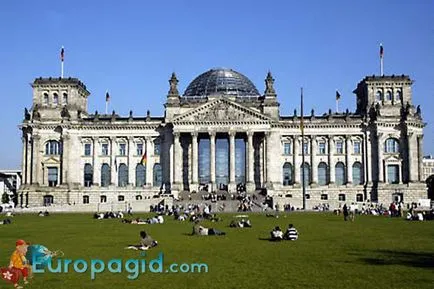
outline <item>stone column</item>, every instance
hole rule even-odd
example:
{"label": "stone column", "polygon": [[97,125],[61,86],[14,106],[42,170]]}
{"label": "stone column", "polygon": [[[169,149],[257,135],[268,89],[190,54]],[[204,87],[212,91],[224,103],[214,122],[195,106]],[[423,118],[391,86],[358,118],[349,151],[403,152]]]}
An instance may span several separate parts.
{"label": "stone column", "polygon": [[181,185],[182,181],[183,163],[182,152],[182,148],[180,142],[180,132],[174,132],[173,137],[174,135],[174,166],[173,170],[174,176],[174,185],[178,186],[179,187]]}
{"label": "stone column", "polygon": [[26,170],[27,168],[26,175],[26,180],[27,184],[31,184],[32,174],[32,141],[31,136],[32,135],[28,134],[26,136]]}
{"label": "stone column", "polygon": [[380,182],[384,182],[384,173],[383,156],[383,152],[384,148],[382,138],[382,134],[378,134],[377,139],[378,157],[377,162],[378,160],[378,181]]}
{"label": "stone column", "polygon": [[317,141],[316,136],[312,136],[311,139],[311,159],[312,177],[312,181],[311,186],[313,186],[317,184],[318,182],[318,165],[317,156],[318,152],[317,147]]}
{"label": "stone column", "polygon": [[110,140],[110,148],[111,172],[111,185],[117,185],[117,164],[118,166],[116,159],[116,154],[115,147],[116,139],[115,137],[111,137]]}
{"label": "stone column", "polygon": [[301,177],[300,173],[301,167],[300,149],[299,136],[297,136],[297,135],[293,137],[293,143],[294,151],[293,156],[294,158],[293,163],[294,183],[295,184],[300,184],[301,182]]}
{"label": "stone column", "polygon": [[38,185],[42,182],[40,182],[40,177],[42,174],[42,169],[40,163],[40,153],[41,155],[40,148],[40,137],[39,135],[35,135],[33,136],[32,149],[32,166],[33,164],[32,172],[33,176],[32,177],[32,182],[34,185]]}
{"label": "stone column", "polygon": [[154,150],[153,141],[152,137],[146,137],[145,140],[144,147],[146,154],[146,186],[148,187],[152,187],[153,185],[153,152]]}
{"label": "stone column", "polygon": [[21,166],[22,174],[22,184],[25,185],[27,184],[27,172],[26,161],[27,143],[27,135],[26,135],[21,138],[22,140],[22,162]]}
{"label": "stone column", "polygon": [[134,147],[134,139],[131,135],[129,138],[128,136],[128,149],[127,154],[128,152],[128,181],[129,185],[135,187],[135,171],[137,163],[135,162],[134,161],[134,156],[135,152]]}
{"label": "stone column", "polygon": [[328,138],[329,148],[329,180],[330,184],[334,184],[335,182],[335,166],[334,159],[335,147],[333,135],[332,137],[331,134]]}
{"label": "stone column", "polygon": [[198,142],[198,134],[197,132],[193,132],[191,133],[192,139],[192,160],[191,164],[192,174],[191,179],[192,177],[192,183],[190,187],[191,190],[198,191]]}
{"label": "stone column", "polygon": [[[247,144],[248,164],[248,182],[246,187],[247,191],[251,191],[250,192],[254,191],[255,187],[254,174],[254,151],[253,140],[254,132],[247,131],[247,138],[248,142]],[[268,141],[270,141],[271,137],[268,137]],[[269,171],[272,169],[269,165]],[[268,164],[271,165],[271,161]],[[271,183],[271,178],[270,181]]]}
{"label": "stone column", "polygon": [[[71,140],[69,135],[63,135],[61,140],[62,146],[62,153],[61,158],[62,156],[61,165],[62,163],[61,172],[61,177],[59,180],[59,184],[66,184],[70,181],[69,180],[68,172],[70,172],[69,167],[70,142]],[[83,168],[79,168],[80,171]]]}
{"label": "stone column", "polygon": [[98,137],[94,137],[93,140],[92,150],[93,154],[93,161],[92,165],[93,169],[93,184],[97,186],[101,185],[100,184],[101,178],[101,164],[99,159],[100,149],[99,143],[99,139]]}
{"label": "stone column", "polygon": [[214,132],[209,132],[210,140],[210,167],[211,183],[210,187],[211,191],[215,189],[216,186],[215,181],[216,183],[215,158],[215,141],[216,133]]}
{"label": "stone column", "polygon": [[423,169],[423,136],[422,134],[417,136],[418,156],[417,160],[418,168],[419,175],[418,176],[419,181],[424,182],[425,182],[424,178]]}
{"label": "stone column", "polygon": [[229,168],[229,184],[228,189],[231,193],[232,192],[236,191],[235,170],[236,166],[235,165],[235,138],[236,132],[230,130],[229,135],[229,157],[230,161]]}
{"label": "stone column", "polygon": [[366,153],[366,163],[365,167],[366,169],[364,173],[365,177],[366,177],[365,181],[368,183],[372,183],[372,150],[371,139],[371,135],[370,131],[367,131],[366,134],[366,151],[363,153]]}
{"label": "stone column", "polygon": [[352,184],[353,182],[352,170],[351,153],[351,138],[352,137],[348,136],[346,138],[346,146],[345,150],[346,156],[346,165],[347,173],[346,171],[347,179],[347,184]]}

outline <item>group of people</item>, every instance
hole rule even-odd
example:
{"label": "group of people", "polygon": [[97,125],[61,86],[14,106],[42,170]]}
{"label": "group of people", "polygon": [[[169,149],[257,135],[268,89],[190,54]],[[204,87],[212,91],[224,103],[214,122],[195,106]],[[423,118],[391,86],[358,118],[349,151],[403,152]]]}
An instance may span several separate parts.
{"label": "group of people", "polygon": [[38,216],[41,217],[46,217],[50,215],[48,211],[46,210],[45,212],[39,211]]}
{"label": "group of people", "polygon": [[229,226],[229,227],[236,228],[250,228],[252,227],[251,223],[249,219],[242,219],[240,220],[232,220]]}
{"label": "group of people", "polygon": [[122,223],[129,224],[136,224],[140,225],[145,224],[163,224],[164,222],[164,217],[161,215],[157,215],[151,218],[145,218],[147,219],[142,218],[128,219],[124,219],[123,218]]}
{"label": "group of people", "polygon": [[118,218],[123,219],[124,217],[124,215],[122,211],[118,211],[120,212],[112,212],[98,213],[94,213],[93,218],[96,219],[100,220],[101,219],[107,219]]}
{"label": "group of people", "polygon": [[355,216],[357,212],[357,206],[353,201],[349,207],[345,204],[344,203],[343,210],[344,221],[348,221],[349,220],[353,221],[355,220]]}
{"label": "group of people", "polygon": [[273,241],[278,241],[287,240],[294,241],[298,239],[298,233],[297,229],[292,225],[294,224],[289,224],[289,225],[285,233],[281,230],[279,226],[277,226],[270,232],[271,238],[270,240]]}

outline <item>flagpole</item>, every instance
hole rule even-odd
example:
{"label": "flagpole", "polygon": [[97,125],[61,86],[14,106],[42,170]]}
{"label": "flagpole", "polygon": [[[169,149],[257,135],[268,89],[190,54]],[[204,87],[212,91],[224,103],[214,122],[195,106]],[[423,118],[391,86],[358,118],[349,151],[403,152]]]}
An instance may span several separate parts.
{"label": "flagpole", "polygon": [[61,78],[64,78],[64,46],[62,46],[61,51]]}
{"label": "flagpole", "polygon": [[384,59],[383,55],[384,51],[383,50],[383,46],[381,42],[380,45],[380,76],[384,76],[384,62],[383,58]]}
{"label": "flagpole", "polygon": [[303,206],[303,210],[307,209],[306,208],[306,201],[305,197],[306,193],[305,182],[305,161],[304,142],[304,121],[303,116],[304,112],[303,101],[303,87],[301,87],[301,124],[302,144],[302,190]]}

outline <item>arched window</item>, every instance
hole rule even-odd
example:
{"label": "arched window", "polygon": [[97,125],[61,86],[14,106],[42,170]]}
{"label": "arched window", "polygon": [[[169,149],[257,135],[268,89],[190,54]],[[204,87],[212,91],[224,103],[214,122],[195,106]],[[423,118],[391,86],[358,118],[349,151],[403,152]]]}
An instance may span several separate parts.
{"label": "arched window", "polygon": [[67,93],[63,93],[63,104],[66,105],[68,104],[68,94]]}
{"label": "arched window", "polygon": [[91,187],[93,183],[93,169],[91,164],[87,163],[84,166],[84,186],[87,187]]}
{"label": "arched window", "polygon": [[345,173],[345,166],[342,162],[338,162],[335,167],[335,179],[336,185],[341,185],[345,184],[346,180]]}
{"label": "arched window", "polygon": [[387,91],[386,95],[386,99],[389,101],[392,101],[393,97],[392,92],[391,91]]}
{"label": "arched window", "polygon": [[48,93],[44,93],[43,96],[43,103],[44,105],[48,105],[49,103],[49,97]]}
{"label": "arched window", "polygon": [[140,163],[136,165],[136,187],[141,187],[145,185],[146,183],[146,167]]}
{"label": "arched window", "polygon": [[363,177],[363,173],[362,164],[359,162],[355,162],[353,165],[352,170],[353,178],[353,182],[355,185],[359,185],[363,184],[364,179]]}
{"label": "arched window", "polygon": [[60,144],[58,141],[52,140],[50,140],[46,143],[45,148],[45,154],[48,155],[59,155],[60,153]]}
{"label": "arched window", "polygon": [[141,195],[136,195],[136,200],[138,201],[143,199]]}
{"label": "arched window", "polygon": [[397,139],[393,138],[390,138],[386,140],[385,145],[385,152],[388,153],[398,153],[399,151],[399,143]]}
{"label": "arched window", "polygon": [[318,165],[318,184],[322,186],[326,185],[329,183],[328,172],[328,167],[326,163],[322,162]]}
{"label": "arched window", "polygon": [[88,195],[84,195],[83,198],[83,204],[89,204],[89,196]]}
{"label": "arched window", "polygon": [[162,185],[162,168],[160,164],[159,163],[155,163],[153,169],[153,186],[156,187],[161,187]]}
{"label": "arched window", "polygon": [[290,163],[286,162],[283,166],[283,185],[286,186],[291,185],[293,183],[292,176],[292,165]]}
{"label": "arched window", "polygon": [[382,98],[383,95],[381,94],[383,94],[381,90],[378,90],[376,93],[376,99],[377,101],[381,101],[383,97]]}
{"label": "arched window", "polygon": [[107,196],[103,195],[101,195],[100,198],[100,202],[102,203],[106,203],[107,201]]}
{"label": "arched window", "polygon": [[402,99],[402,92],[401,90],[397,90],[395,96],[395,101],[401,101]]}
{"label": "arched window", "polygon": [[[310,165],[307,163],[303,163],[305,164],[301,166],[300,177],[300,178],[304,183],[305,185],[309,185],[310,183],[311,177],[310,172],[311,174]],[[303,170],[304,172],[304,180],[303,177]]]}
{"label": "arched window", "polygon": [[58,95],[59,94],[55,93],[53,95],[53,103],[54,105],[58,105],[59,100]]}
{"label": "arched window", "polygon": [[101,168],[101,186],[103,187],[107,187],[110,185],[111,181],[111,170],[109,165],[105,163],[104,163]]}
{"label": "arched window", "polygon": [[123,187],[127,186],[128,182],[128,168],[126,164],[122,163],[119,165],[118,174],[118,185],[119,187]]}

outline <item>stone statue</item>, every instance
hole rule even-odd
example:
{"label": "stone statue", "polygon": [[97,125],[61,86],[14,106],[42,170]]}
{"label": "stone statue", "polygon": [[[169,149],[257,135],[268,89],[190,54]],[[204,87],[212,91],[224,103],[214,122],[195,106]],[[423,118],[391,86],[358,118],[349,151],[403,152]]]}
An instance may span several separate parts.
{"label": "stone statue", "polygon": [[64,118],[70,118],[70,114],[66,106],[65,105],[62,109],[61,113],[61,117]]}
{"label": "stone statue", "polygon": [[294,109],[294,114],[293,114],[295,118],[297,115],[297,109]]}
{"label": "stone statue", "polygon": [[130,110],[129,115],[130,118],[134,117],[133,116],[133,112],[134,111]]}
{"label": "stone statue", "polygon": [[150,110],[147,110],[146,115],[146,120],[149,121],[151,117],[150,116]]}
{"label": "stone statue", "polygon": [[265,90],[265,95],[275,95],[274,84],[274,80],[272,76],[270,71],[269,71],[265,80],[266,89]]}
{"label": "stone statue", "polygon": [[27,108],[25,108],[24,111],[24,119],[26,120],[30,120],[30,115]]}
{"label": "stone statue", "polygon": [[80,120],[81,116],[82,112],[83,111],[79,110],[77,112],[77,118],[79,118]]}
{"label": "stone statue", "polygon": [[39,112],[39,108],[38,104],[35,104],[35,105],[32,112],[32,118],[35,120],[40,120],[41,116]]}
{"label": "stone statue", "polygon": [[417,106],[416,115],[421,116],[421,110],[420,105]]}
{"label": "stone statue", "polygon": [[170,87],[169,91],[169,95],[174,95],[178,96],[179,94],[179,92],[177,88],[178,80],[175,73],[173,72],[169,81]]}
{"label": "stone statue", "polygon": [[314,109],[312,109],[311,112],[311,116],[314,117]]}

